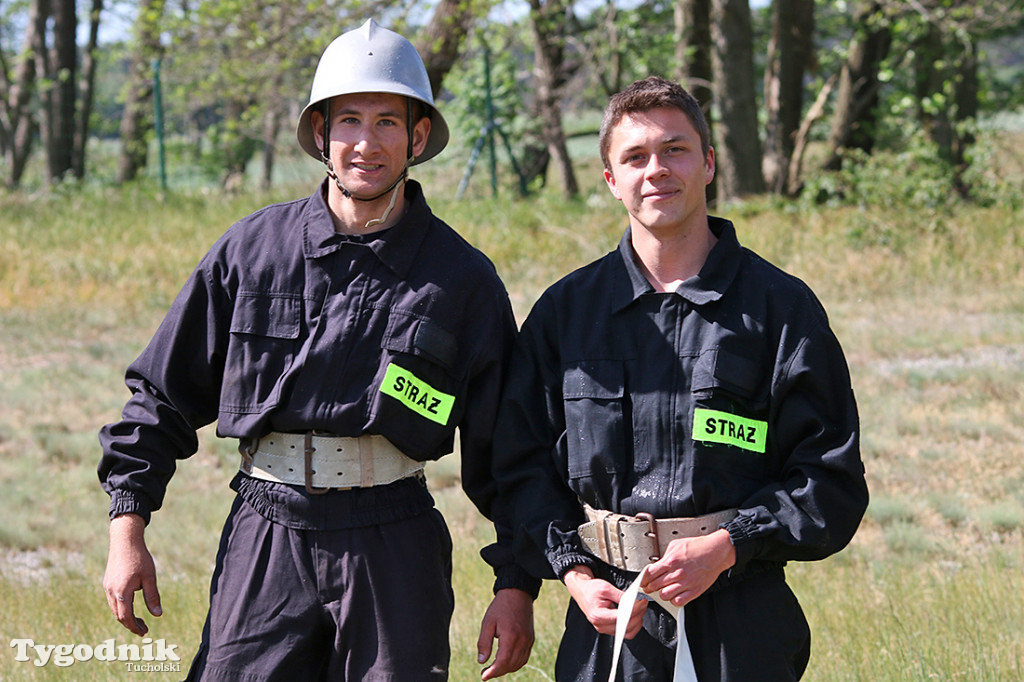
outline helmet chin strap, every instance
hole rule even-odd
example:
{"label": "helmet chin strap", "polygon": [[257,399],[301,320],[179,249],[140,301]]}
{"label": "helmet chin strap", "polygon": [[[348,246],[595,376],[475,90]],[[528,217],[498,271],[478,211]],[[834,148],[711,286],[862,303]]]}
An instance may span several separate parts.
{"label": "helmet chin strap", "polygon": [[401,174],[388,188],[374,196],[369,198],[356,196],[342,184],[329,157],[329,133],[330,101],[327,102],[327,111],[323,118],[323,147],[321,151],[321,157],[326,166],[328,177],[332,178],[338,188],[345,197],[355,201],[372,202],[391,192],[391,198],[385,210],[380,218],[368,220],[363,229],[368,229],[377,225],[385,223],[393,210],[396,203],[398,194],[408,177],[408,170],[414,158],[413,151],[413,108],[411,100],[407,99],[407,158]]}

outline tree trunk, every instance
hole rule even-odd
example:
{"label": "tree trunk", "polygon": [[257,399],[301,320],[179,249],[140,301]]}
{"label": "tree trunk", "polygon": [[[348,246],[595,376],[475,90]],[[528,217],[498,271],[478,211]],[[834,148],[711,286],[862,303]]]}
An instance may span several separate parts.
{"label": "tree trunk", "polygon": [[710,22],[711,0],[677,0],[674,9],[676,48],[675,55],[679,82],[697,99],[710,123],[710,111],[712,100],[712,47]]}
{"label": "tree trunk", "polygon": [[948,107],[939,101],[946,99],[944,90],[948,73],[942,65],[953,55],[946,55],[946,47],[940,27],[935,24],[929,24],[924,34],[914,43],[914,91],[917,107],[917,115],[918,121],[931,140],[938,146],[940,158],[948,162],[952,161],[953,136]]}
{"label": "tree trunk", "polygon": [[955,106],[954,119],[956,123],[952,156],[955,172],[955,185],[959,194],[966,199],[970,194],[970,187],[965,183],[963,175],[968,166],[967,150],[975,141],[975,136],[971,128],[958,125],[977,118],[979,105],[978,60],[978,48],[977,39],[973,36],[968,36],[966,45],[957,65],[954,86],[954,100]]}
{"label": "tree trunk", "polygon": [[416,47],[425,63],[431,87],[435,97],[439,96],[444,78],[458,60],[465,38],[477,15],[478,9],[476,4],[470,0],[439,0],[429,23],[422,32],[416,43]]}
{"label": "tree trunk", "polygon": [[828,144],[829,155],[824,165],[825,170],[838,170],[841,166],[843,149],[859,148],[869,153],[874,145],[877,114],[880,64],[888,53],[891,41],[891,31],[884,23],[884,4],[876,0],[860,0],[853,20],[859,31],[849,47],[849,54],[841,72],[838,92]]}
{"label": "tree trunk", "polygon": [[571,31],[577,42],[585,52],[586,61],[593,70],[603,92],[607,98],[623,89],[624,60],[627,49],[618,25],[618,8],[615,0],[606,0],[603,14],[595,11],[593,16],[599,20],[587,28],[574,20]]}
{"label": "tree trunk", "polygon": [[281,128],[281,114],[275,107],[269,107],[265,114],[264,119],[262,169],[262,188],[269,189],[272,185],[273,169],[275,161],[276,142]]}
{"label": "tree trunk", "polygon": [[566,138],[562,124],[562,116],[560,102],[561,88],[565,81],[564,64],[564,9],[559,0],[549,0],[543,4],[538,0],[530,0],[529,24],[535,43],[535,76],[537,80],[537,98],[541,116],[545,142],[561,175],[565,197],[573,198],[579,195],[579,189],[567,148]]}
{"label": "tree trunk", "polygon": [[135,26],[136,45],[130,68],[128,88],[120,130],[121,144],[117,178],[120,183],[130,182],[136,179],[147,163],[149,135],[154,122],[151,116],[153,85],[153,60],[159,58],[161,52],[159,28],[164,8],[164,0],[145,0],[140,6]]}
{"label": "tree trunk", "polygon": [[727,200],[764,192],[765,186],[762,171],[762,155],[758,129],[754,68],[752,51],[753,39],[750,9],[747,0],[712,0],[713,63],[715,99],[721,117],[716,126],[718,145],[716,149],[720,197]]}
{"label": "tree trunk", "polygon": [[10,93],[12,86],[10,79],[11,72],[10,67],[5,57],[3,43],[0,41],[0,154],[6,158],[9,149],[11,134],[11,125],[8,108]]}
{"label": "tree trunk", "polygon": [[51,106],[44,111],[44,116],[48,115],[50,120],[46,127],[50,132],[47,147],[48,171],[50,180],[59,182],[72,170],[76,131],[75,118],[77,79],[77,21],[75,0],[50,0],[53,11],[53,58],[49,61],[53,70],[48,75],[53,83]]}
{"label": "tree trunk", "polygon": [[51,3],[45,0],[40,3],[39,16],[40,26],[33,34],[32,54],[35,60],[36,85],[35,90],[39,101],[37,106],[38,130],[41,147],[47,159],[47,168],[43,175],[44,184],[49,185],[52,178],[49,167],[50,151],[54,135],[53,126],[55,118],[52,114],[54,106],[54,91],[52,61],[52,55],[47,42],[47,24],[51,17]]}
{"label": "tree trunk", "polygon": [[94,94],[96,63],[95,55],[97,50],[100,15],[103,8],[103,0],[93,0],[90,15],[90,30],[88,42],[84,50],[79,88],[79,106],[77,116],[77,125],[75,137],[72,170],[74,177],[81,179],[85,177],[86,167],[86,155],[89,132],[89,122],[91,117]]}
{"label": "tree trunk", "polygon": [[20,56],[13,82],[9,86],[3,106],[3,127],[6,140],[5,155],[9,174],[5,181],[10,189],[19,188],[34,141],[38,132],[37,121],[30,106],[36,85],[37,62],[32,53],[41,44],[47,18],[42,5],[46,0],[33,0],[30,4],[23,51]]}
{"label": "tree trunk", "polygon": [[810,130],[814,123],[823,116],[828,99],[838,80],[838,74],[834,73],[826,82],[820,91],[815,101],[808,111],[795,137],[795,143],[788,171],[789,175],[787,183],[786,194],[795,197],[802,191],[802,169],[805,151],[810,138]]}
{"label": "tree trunk", "polygon": [[763,169],[767,186],[774,194],[787,194],[790,164],[793,154],[796,134],[800,127],[803,104],[804,73],[813,60],[814,0],[774,0],[772,15],[772,26],[764,85],[766,117],[765,144]]}
{"label": "tree trunk", "polygon": [[[711,20],[711,0],[677,0],[674,9],[674,20],[676,43],[676,51],[675,56],[679,81],[700,103],[709,128],[710,137],[714,146],[716,133],[712,119],[713,87]],[[718,174],[706,188],[706,195],[709,205],[715,202],[718,192]]]}
{"label": "tree trunk", "polygon": [[255,103],[237,98],[231,98],[223,104],[224,119],[218,126],[219,133],[215,145],[218,150],[223,168],[222,187],[230,191],[236,191],[245,185],[247,168],[259,147],[257,139],[249,134],[247,127],[242,124]]}

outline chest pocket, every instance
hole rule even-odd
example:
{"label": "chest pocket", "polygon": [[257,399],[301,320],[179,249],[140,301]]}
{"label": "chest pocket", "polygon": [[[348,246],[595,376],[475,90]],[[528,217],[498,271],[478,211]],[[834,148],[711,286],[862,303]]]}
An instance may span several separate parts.
{"label": "chest pocket", "polygon": [[225,361],[225,368],[221,399],[221,410],[242,413],[258,412],[278,404],[283,377],[292,364],[298,349],[298,341],[301,332],[302,300],[300,295],[283,293],[253,292],[238,292],[230,326],[231,336]]}
{"label": "chest pocket", "polygon": [[439,366],[449,372],[456,374],[456,365],[459,354],[458,341],[455,335],[433,322],[397,311],[391,311],[382,341],[382,348],[389,351],[411,355],[423,359]]}
{"label": "chest pocket", "polygon": [[589,477],[596,473],[622,473],[626,468],[628,459],[625,396],[623,362],[616,360],[588,360],[574,363],[564,368],[562,390],[566,424],[567,467],[570,478]]}
{"label": "chest pocket", "polygon": [[462,398],[465,393],[464,384],[468,363],[460,353],[458,338],[436,322],[398,310],[391,310],[381,342],[381,359],[374,382],[375,389],[371,403],[371,417],[377,428],[405,453],[419,460],[425,452],[437,457],[450,450],[455,428],[460,422],[465,409]]}
{"label": "chest pocket", "polygon": [[691,436],[694,442],[694,467],[701,472],[726,471],[732,474],[759,480],[769,468],[766,446],[772,435],[769,431],[767,389],[766,384],[769,377],[759,362],[722,348],[702,352],[696,362],[691,383],[693,412],[690,416]]}
{"label": "chest pocket", "polygon": [[718,348],[701,353],[694,367],[691,388],[696,397],[709,396],[717,392],[729,393],[740,399],[752,399],[762,376],[759,363],[753,360],[723,349]]}
{"label": "chest pocket", "polygon": [[298,295],[239,292],[229,329],[233,333],[284,339],[295,339],[299,337],[301,318],[301,299]]}

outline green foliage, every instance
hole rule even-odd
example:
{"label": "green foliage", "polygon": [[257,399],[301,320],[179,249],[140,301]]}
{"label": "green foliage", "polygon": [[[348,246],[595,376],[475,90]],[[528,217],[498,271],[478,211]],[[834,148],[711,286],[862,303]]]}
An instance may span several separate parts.
{"label": "green foliage", "polygon": [[[371,14],[412,35],[433,8],[397,5],[386,8],[356,0],[326,3],[277,3],[264,0],[205,0],[184,5],[168,4],[163,20],[165,125],[169,136],[190,140],[199,177],[211,183],[222,181],[227,171],[239,169],[263,140],[266,115],[277,112],[285,130],[292,128],[295,109],[304,103],[318,54],[335,35]],[[892,46],[883,67],[880,110],[883,115],[875,130],[879,152],[897,154],[916,144],[907,134],[919,126],[907,124],[923,115],[953,115],[954,68],[970,36],[980,49],[979,96],[982,118],[1022,105],[1021,3],[1000,1],[996,3],[934,2],[885,4],[887,11],[873,20],[892,32]],[[673,4],[663,1],[576,4],[567,9],[566,53],[570,67],[562,104],[569,135],[592,127],[610,91],[651,73],[674,76]],[[457,124],[452,149],[467,158],[483,122],[481,36],[491,45],[497,121],[512,143],[514,156],[525,164],[544,155],[533,93],[533,46],[522,12],[496,10],[480,21],[460,64],[446,79],[442,102]],[[852,20],[857,3],[817,1],[815,37],[817,48],[804,99],[807,106],[828,76],[839,71],[857,27]],[[108,138],[118,135],[126,68],[124,44],[105,44],[97,55],[100,61],[92,122],[94,136]],[[12,47],[22,38],[28,2],[4,2],[0,14],[0,40],[10,71],[15,63]],[[943,37],[941,51],[927,62],[937,67],[941,77],[936,87],[919,92],[914,60],[925,48],[923,39],[934,26]],[[762,3],[754,10],[755,62],[760,80],[771,19],[771,3]],[[135,5],[120,3],[104,8],[104,21],[136,11]],[[28,186],[39,186],[42,163],[34,160]],[[90,161],[90,171],[109,178],[115,173]],[[819,139],[827,133],[827,114],[812,134]],[[983,202],[992,201],[988,185],[978,194]],[[984,166],[974,163],[966,172],[984,173]],[[499,140],[500,165],[509,165]],[[610,41],[609,22],[614,26],[617,43]],[[509,172],[504,184],[516,183]],[[103,161],[115,165],[113,154]]]}
{"label": "green foliage", "polygon": [[834,206],[842,205],[867,206],[888,209],[896,207],[915,209],[935,210],[949,203],[954,170],[940,161],[933,145],[919,132],[911,138],[908,145],[900,151],[867,154],[859,150],[849,150],[845,154],[842,170],[834,173],[823,173],[809,180],[802,195],[805,199]]}
{"label": "green foliage", "polygon": [[[953,190],[958,178],[957,169],[940,155],[935,144],[920,130],[915,130],[898,147],[867,154],[859,150],[850,150],[845,153],[842,170],[835,172],[821,172],[809,178],[800,197],[804,206],[812,203],[839,206],[871,207],[876,210],[920,211],[929,216],[951,210],[965,200]],[[971,196],[979,205],[1019,208],[1024,200],[1024,193],[1019,185],[994,171],[1000,134],[982,136],[971,149],[968,159],[970,164],[961,177]],[[913,232],[902,235],[892,234],[885,238],[913,240]]]}
{"label": "green foliage", "polygon": [[251,107],[238,118],[227,118],[211,126],[207,131],[208,146],[200,158],[201,166],[207,175],[216,178],[233,173],[242,173],[256,154],[260,146],[260,142],[245,131],[254,111]]}
{"label": "green foliage", "polygon": [[[575,42],[587,67],[579,79],[583,81],[579,103],[584,106],[602,110],[608,97],[637,79],[652,75],[674,78],[679,70],[676,63],[674,33],[672,29],[674,8],[672,3],[655,0],[626,6],[617,6],[613,3],[597,5],[590,13],[578,15],[578,30],[574,32]],[[609,24],[613,24],[616,32],[618,44],[614,47],[608,41]],[[622,71],[616,74],[616,67]]]}
{"label": "green foliage", "polygon": [[453,132],[449,145],[467,152],[472,148],[487,122],[486,63],[490,64],[490,96],[494,120],[517,144],[526,132],[536,132],[537,125],[528,114],[527,84],[522,77],[525,66],[527,48],[523,42],[522,30],[514,26],[497,24],[476,31],[469,40],[464,56],[445,81],[445,87],[449,96],[445,105],[445,115]]}
{"label": "green foliage", "polygon": [[982,43],[985,83],[979,93],[983,110],[991,112],[1019,110],[1024,104],[1024,93],[1019,86],[1024,66],[1024,35],[1006,35]]}
{"label": "green foliage", "polygon": [[267,117],[276,115],[283,129],[294,129],[292,117],[296,104],[305,105],[319,55],[358,13],[360,4],[354,1],[332,6],[329,10],[319,3],[284,3],[242,0],[220,0],[195,3],[165,21],[165,32],[171,41],[165,52],[163,75],[165,91],[165,124],[169,136],[189,137],[196,151],[196,161],[204,178],[219,184],[229,175],[242,172],[264,140]]}
{"label": "green foliage", "polygon": [[[514,23],[509,25],[493,24],[484,29],[478,29],[469,39],[469,49],[444,82],[449,95],[443,111],[453,131],[448,147],[468,160],[475,145],[479,145],[488,125],[487,88],[489,63],[490,100],[494,126],[493,137],[498,165],[504,169],[503,180],[509,189],[518,188],[518,180],[501,135],[507,139],[513,157],[521,172],[534,179],[534,188],[544,179],[536,171],[532,161],[544,150],[539,121],[530,89],[531,85],[524,75],[528,73],[528,47],[524,42],[524,28]],[[482,155],[475,174],[482,175],[489,149],[484,147],[478,151]]]}

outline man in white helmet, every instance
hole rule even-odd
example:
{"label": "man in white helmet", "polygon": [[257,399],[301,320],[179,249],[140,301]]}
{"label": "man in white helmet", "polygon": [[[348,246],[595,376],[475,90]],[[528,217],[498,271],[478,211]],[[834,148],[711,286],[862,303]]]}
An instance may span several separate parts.
{"label": "man in white helmet", "polygon": [[144,528],[161,503],[177,462],[197,452],[197,429],[216,420],[218,436],[239,439],[240,467],[230,485],[237,494],[222,535],[211,587],[209,616],[188,680],[445,680],[449,663],[448,628],[452,614],[451,537],[426,487],[422,463],[452,452],[456,427],[460,434],[463,488],[482,512],[495,521],[499,542],[485,554],[495,571],[495,598],[483,620],[477,652],[481,664],[489,659],[495,637],[500,647],[481,679],[491,679],[524,666],[532,645],[532,602],[540,585],[514,562],[506,520],[491,475],[491,439],[507,355],[516,330],[507,294],[490,261],[430,212],[418,183],[407,179],[408,167],[439,154],[448,140],[447,125],[434,104],[423,62],[407,39],[370,22],[339,37],[324,52],[296,132],[303,150],[326,164],[329,178],[308,198],[267,207],[234,224],[200,262],[145,351],[127,369],[126,382],[132,393],[119,421],[101,428],[100,480],[111,498],[110,550],[104,584],[109,606],[119,622],[140,637],[148,628],[134,613],[134,592],[141,590],[150,614],[161,615],[154,562],[144,542]]}

